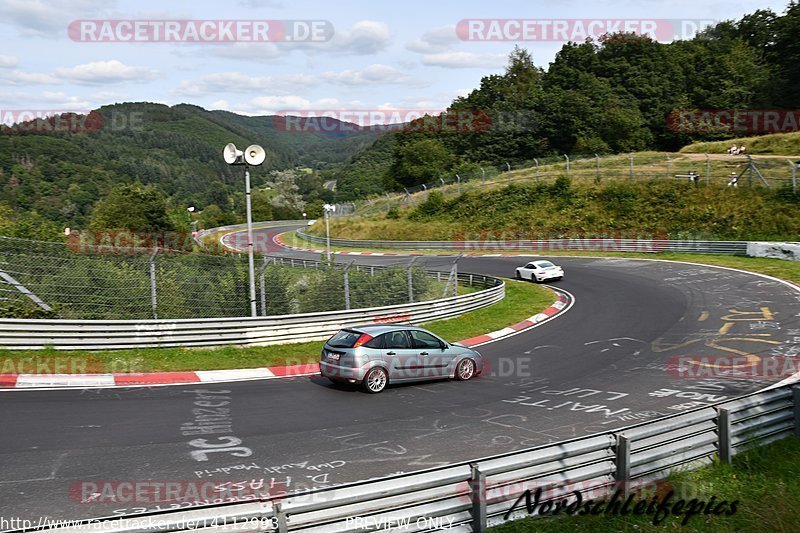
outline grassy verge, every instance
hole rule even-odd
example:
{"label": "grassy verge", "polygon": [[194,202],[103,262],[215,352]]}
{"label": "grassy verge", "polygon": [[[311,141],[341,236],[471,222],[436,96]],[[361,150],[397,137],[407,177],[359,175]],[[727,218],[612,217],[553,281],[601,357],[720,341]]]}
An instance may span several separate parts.
{"label": "grassy verge", "polygon": [[[321,341],[270,346],[240,348],[233,346],[205,349],[161,348],[97,351],[63,351],[51,349],[39,351],[0,350],[0,374],[9,373],[105,373],[210,370],[301,364],[314,362],[318,360]],[[523,320],[549,306],[555,299],[553,293],[546,288],[525,282],[509,281],[507,283],[506,298],[497,304],[451,319],[431,322],[423,325],[447,339],[453,341],[461,340],[499,329]]]}
{"label": "grassy verge", "polygon": [[718,502],[739,500],[735,514],[717,516],[700,514],[691,517],[685,526],[680,525],[684,516],[669,516],[659,525],[653,525],[653,516],[613,516],[607,515],[536,518],[519,520],[490,529],[493,533],[554,532],[592,531],[596,533],[687,531],[729,533],[744,531],[774,531],[789,532],[798,530],[797,511],[800,503],[800,439],[791,437],[766,446],[755,448],[735,457],[732,465],[716,464],[705,468],[674,474],[668,478],[666,486],[675,491],[673,503],[682,498],[687,502],[694,498],[707,502],[713,494]]}

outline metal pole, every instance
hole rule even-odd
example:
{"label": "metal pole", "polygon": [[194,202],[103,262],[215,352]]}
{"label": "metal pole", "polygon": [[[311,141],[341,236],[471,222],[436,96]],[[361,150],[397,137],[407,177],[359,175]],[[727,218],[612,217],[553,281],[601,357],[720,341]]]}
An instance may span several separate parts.
{"label": "metal pole", "polygon": [[354,260],[347,264],[344,268],[344,283],[345,305],[345,310],[350,310],[351,306],[350,298],[349,277],[349,270],[352,265]]}
{"label": "metal pole", "polygon": [[443,187],[445,184],[444,180],[442,179],[444,178],[440,178],[440,181],[442,184]]}
{"label": "metal pole", "polygon": [[710,164],[709,155],[705,153],[706,165],[706,184],[709,185],[710,183]]}
{"label": "metal pole", "polygon": [[247,229],[248,249],[248,266],[251,317],[257,317],[255,284],[254,261],[253,231],[252,224],[251,195],[250,175],[248,167],[245,165],[246,208]]}
{"label": "metal pole", "polygon": [[788,161],[791,166],[792,170],[792,187],[793,193],[797,194],[797,178],[796,174],[797,168],[796,164],[791,161]]}
{"label": "metal pole", "polygon": [[536,166],[535,175],[536,180],[538,181],[539,177],[539,164],[538,159],[534,158],[535,166]]}
{"label": "metal pole", "polygon": [[266,298],[265,285],[265,270],[269,262],[269,258],[264,257],[264,261],[263,265],[259,268],[260,288],[260,296],[261,302],[262,316],[267,316]]}
{"label": "metal pole", "polygon": [[155,257],[159,251],[159,247],[155,247],[150,257],[149,262],[150,275],[151,291],[151,304],[153,319],[157,319],[157,303],[156,280]]}
{"label": "metal pole", "polygon": [[408,297],[409,303],[414,303],[413,284],[413,277],[412,268],[415,261],[417,257],[413,257],[410,262],[407,268]]}
{"label": "metal pole", "polygon": [[461,179],[459,175],[457,174],[456,173],[457,183],[457,192],[460,196],[461,190],[461,186],[460,188],[461,183]]}
{"label": "metal pole", "polygon": [[485,185],[485,171],[482,167],[480,168],[482,175],[482,185]]}
{"label": "metal pole", "polygon": [[511,169],[511,165],[507,162],[506,163],[507,169],[510,173]]}
{"label": "metal pole", "polygon": [[331,255],[330,240],[329,217],[329,210],[325,209],[324,211],[326,227],[326,241],[327,261],[330,266],[331,263]]}
{"label": "metal pole", "polygon": [[564,154],[564,156],[566,160],[566,173],[567,177],[569,177],[570,169],[570,159],[568,155]]}

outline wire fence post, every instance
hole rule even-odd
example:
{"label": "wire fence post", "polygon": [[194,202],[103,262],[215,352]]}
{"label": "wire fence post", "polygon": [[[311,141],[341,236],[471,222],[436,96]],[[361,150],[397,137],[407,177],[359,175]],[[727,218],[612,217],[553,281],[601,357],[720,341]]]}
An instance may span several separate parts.
{"label": "wire fence post", "polygon": [[633,175],[634,157],[633,153],[630,153],[629,158],[629,181],[633,181]]}
{"label": "wire fence post", "polygon": [[349,281],[349,270],[355,261],[353,260],[345,266],[343,275],[344,277],[344,286],[345,306],[345,310],[350,310],[351,308],[350,292]]}
{"label": "wire fence post", "polygon": [[797,192],[797,166],[794,162],[790,161],[787,162],[791,165],[792,171],[792,189],[794,194],[798,193]]}
{"label": "wire fence post", "polygon": [[480,167],[481,172],[482,176],[482,186],[485,186],[485,182],[486,176],[484,168]]}
{"label": "wire fence post", "polygon": [[669,154],[666,154],[666,177],[669,178],[671,173],[671,158]]}
{"label": "wire fence post", "polygon": [[150,282],[151,294],[151,304],[153,319],[157,319],[157,302],[156,279],[155,258],[159,251],[159,247],[155,247],[152,252],[149,259]]}
{"label": "wire fence post", "polygon": [[416,257],[412,257],[412,258],[407,268],[407,275],[408,295],[408,299],[409,303],[414,303],[413,280],[413,267]]}
{"label": "wire fence post", "polygon": [[600,183],[601,179],[600,174],[600,159],[599,155],[595,153],[594,155],[596,162],[596,177],[595,179],[596,183]]}
{"label": "wire fence post", "polygon": [[568,155],[564,153],[564,157],[566,161],[566,176],[569,177],[570,171],[570,159]]}
{"label": "wire fence post", "polygon": [[461,195],[461,179],[459,175],[457,174],[456,173],[457,183],[457,194]]}
{"label": "wire fence post", "polygon": [[710,183],[710,161],[709,156],[706,152],[705,156],[706,164],[706,184],[709,185]]}
{"label": "wire fence post", "polygon": [[535,178],[538,182],[539,176],[539,163],[537,158],[534,158],[535,166],[536,167],[535,174]]}
{"label": "wire fence post", "polygon": [[511,167],[510,163],[506,162],[507,170],[508,171],[510,172],[511,171]]}
{"label": "wire fence post", "polygon": [[[269,262],[269,258],[264,256],[264,260],[263,265],[259,268],[260,288],[260,299],[262,312],[262,316],[267,316],[266,296],[265,277],[265,270]],[[305,267],[305,260],[304,265]]]}

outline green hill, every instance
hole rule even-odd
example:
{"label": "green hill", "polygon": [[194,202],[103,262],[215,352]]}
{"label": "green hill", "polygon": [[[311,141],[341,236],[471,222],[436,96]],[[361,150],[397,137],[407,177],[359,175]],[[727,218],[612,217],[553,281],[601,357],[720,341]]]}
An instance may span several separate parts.
{"label": "green hill", "polygon": [[[229,212],[241,209],[243,190],[241,169],[229,167],[222,159],[222,148],[231,141],[242,149],[251,143],[262,144],[268,153],[265,164],[251,171],[254,187],[261,185],[270,171],[300,166],[322,169],[344,160],[375,140],[379,133],[366,130],[348,134],[319,132],[288,132],[280,130],[281,117],[266,116],[250,117],[223,111],[208,111],[197,106],[182,104],[171,107],[152,103],[125,103],[102,107],[90,116],[93,126],[70,132],[51,132],[33,122],[0,129],[0,212],[12,217],[11,223],[19,225],[63,227],[86,227],[93,205],[116,185],[138,181],[156,186],[173,208],[195,205],[199,210],[214,203]],[[42,237],[41,232],[34,235],[18,235]]]}

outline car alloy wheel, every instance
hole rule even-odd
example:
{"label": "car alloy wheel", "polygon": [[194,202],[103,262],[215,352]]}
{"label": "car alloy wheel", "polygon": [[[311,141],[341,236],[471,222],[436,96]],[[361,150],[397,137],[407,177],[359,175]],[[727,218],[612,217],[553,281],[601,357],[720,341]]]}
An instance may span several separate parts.
{"label": "car alloy wheel", "polygon": [[388,377],[386,372],[381,368],[376,367],[368,371],[368,372],[363,381],[363,387],[365,391],[373,394],[381,392],[386,386],[388,382]]}
{"label": "car alloy wheel", "polygon": [[457,366],[455,374],[456,379],[464,381],[471,379],[475,373],[475,362],[471,359],[462,359]]}

